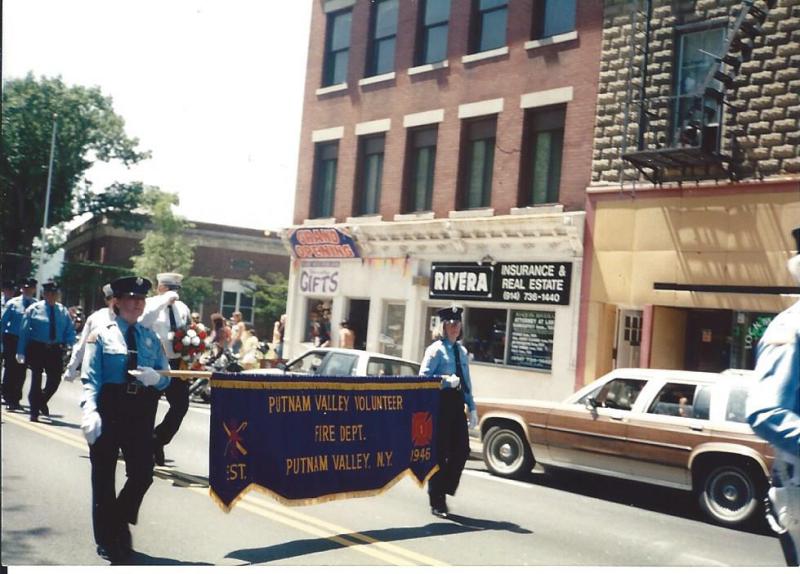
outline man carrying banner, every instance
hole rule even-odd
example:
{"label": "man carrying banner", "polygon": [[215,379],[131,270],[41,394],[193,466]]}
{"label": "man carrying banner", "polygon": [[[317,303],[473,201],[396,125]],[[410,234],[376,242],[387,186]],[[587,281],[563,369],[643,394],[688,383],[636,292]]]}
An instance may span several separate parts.
{"label": "man carrying banner", "polygon": [[[144,311],[146,293],[152,284],[142,277],[124,277],[111,282],[114,299],[115,320],[96,330],[89,337],[82,367],[83,399],[81,404],[83,415],[81,426],[90,448],[94,535],[98,555],[114,563],[124,562],[132,552],[132,542],[129,524],[136,524],[140,505],[153,480],[152,434],[160,392],[169,385],[170,379],[159,374],[155,369],[168,369],[169,365],[158,336],[137,321]],[[117,496],[115,488],[115,474],[117,458],[121,449],[125,461],[127,481]]]}
{"label": "man carrying banner", "polygon": [[468,431],[464,405],[469,409],[469,429],[477,426],[477,413],[472,394],[472,383],[469,371],[469,355],[460,343],[462,308],[454,305],[437,311],[439,321],[434,332],[434,342],[426,349],[419,374],[423,376],[442,376],[436,446],[439,471],[429,480],[428,491],[432,515],[443,518],[447,517],[446,495],[455,495],[463,469],[470,452]]}

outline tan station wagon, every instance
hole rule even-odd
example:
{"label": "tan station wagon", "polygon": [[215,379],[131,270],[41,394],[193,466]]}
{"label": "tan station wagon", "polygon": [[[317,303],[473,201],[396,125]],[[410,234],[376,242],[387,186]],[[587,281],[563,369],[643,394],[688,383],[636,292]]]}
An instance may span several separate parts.
{"label": "tan station wagon", "polygon": [[544,467],[559,467],[617,477],[696,492],[700,506],[712,520],[725,525],[739,525],[751,520],[758,514],[767,485],[774,452],[768,444],[753,434],[745,419],[745,404],[749,385],[753,384],[752,371],[727,371],[721,374],[647,369],[617,369],[578,391],[563,402],[501,399],[477,399],[484,458],[487,468],[496,475],[515,478],[528,474],[536,461]]}

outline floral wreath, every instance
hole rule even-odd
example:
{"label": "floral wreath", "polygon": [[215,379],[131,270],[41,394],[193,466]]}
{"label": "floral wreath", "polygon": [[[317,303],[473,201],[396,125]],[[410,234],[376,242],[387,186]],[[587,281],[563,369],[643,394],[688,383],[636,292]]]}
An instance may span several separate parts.
{"label": "floral wreath", "polygon": [[168,337],[172,344],[173,351],[181,355],[181,359],[186,363],[189,368],[199,368],[199,360],[200,356],[206,349],[205,340],[209,333],[206,327],[201,323],[193,323],[185,329],[181,328],[169,333]]}

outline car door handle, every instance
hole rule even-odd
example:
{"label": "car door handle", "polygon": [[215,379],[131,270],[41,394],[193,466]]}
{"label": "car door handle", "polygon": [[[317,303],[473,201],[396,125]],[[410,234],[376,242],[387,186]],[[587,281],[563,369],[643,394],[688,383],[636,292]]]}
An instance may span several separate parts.
{"label": "car door handle", "polygon": [[701,424],[690,424],[689,427],[691,430],[698,431],[702,431],[704,428],[705,427]]}
{"label": "car door handle", "polygon": [[610,417],[611,419],[619,421],[623,420],[624,416],[625,415],[618,414],[620,415],[615,414],[611,414]]}

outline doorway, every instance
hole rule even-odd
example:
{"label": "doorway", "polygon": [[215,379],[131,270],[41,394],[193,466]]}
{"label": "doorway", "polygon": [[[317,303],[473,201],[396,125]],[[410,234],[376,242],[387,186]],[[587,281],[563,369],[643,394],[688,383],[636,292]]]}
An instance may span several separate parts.
{"label": "doorway", "polygon": [[685,345],[685,369],[693,371],[720,372],[730,367],[731,361],[730,355],[732,339],[732,331],[731,310],[692,309],[688,312]]}
{"label": "doorway", "polygon": [[614,368],[627,368],[640,366],[640,357],[643,314],[642,311],[635,310],[617,309],[617,330],[616,343],[614,351]]}
{"label": "doorway", "polygon": [[347,317],[352,329],[355,333],[354,349],[366,350],[366,342],[369,318],[370,304],[369,299],[349,299],[349,313]]}

